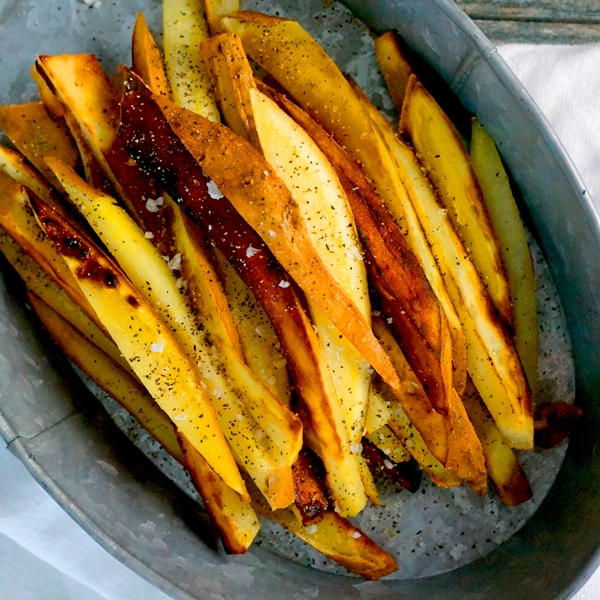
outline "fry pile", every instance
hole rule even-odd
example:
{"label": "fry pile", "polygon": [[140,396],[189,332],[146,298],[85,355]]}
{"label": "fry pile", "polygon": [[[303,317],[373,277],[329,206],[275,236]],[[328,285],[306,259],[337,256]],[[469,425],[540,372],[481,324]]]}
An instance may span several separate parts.
{"label": "fry pile", "polygon": [[[15,148],[0,147],[0,249],[25,282],[30,305],[66,355],[124,407],[190,472],[228,552],[245,553],[259,530],[259,516],[273,520],[353,572],[373,580],[397,569],[396,561],[348,521],[369,503],[379,504],[375,475],[382,474],[414,492],[422,471],[442,488],[468,483],[478,495],[485,495],[490,477],[501,500],[511,506],[530,499],[531,489],[515,452],[535,447],[531,391],[536,382],[537,336],[535,280],[525,232],[496,148],[482,125],[474,121],[469,155],[453,124],[413,72],[392,32],[376,40],[375,51],[400,117],[399,129],[392,125],[296,21],[240,10],[237,0],[171,0],[165,3],[162,53],[139,13],[132,41],[132,64],[111,80],[93,54],[38,56],[32,71],[42,101],[0,107],[0,126]],[[553,420],[545,413],[541,429]]]}

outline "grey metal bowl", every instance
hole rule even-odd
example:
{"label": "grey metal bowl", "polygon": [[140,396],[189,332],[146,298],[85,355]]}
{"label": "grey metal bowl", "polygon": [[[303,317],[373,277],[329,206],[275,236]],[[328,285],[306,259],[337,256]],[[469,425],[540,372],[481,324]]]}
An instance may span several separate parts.
{"label": "grey metal bowl", "polygon": [[[525,91],[484,36],[450,0],[346,0],[346,4],[363,20],[377,29],[396,28],[415,51],[434,67],[471,112],[477,114],[501,146],[502,153],[523,195],[536,235],[555,278],[566,313],[576,361],[577,401],[586,411],[585,425],[573,440],[555,485],[537,513],[520,532],[488,556],[452,572],[416,581],[385,581],[369,583],[352,578],[331,575],[290,563],[256,547],[244,557],[227,557],[215,550],[212,527],[200,509],[172,484],[131,445],[93,401],[63,359],[48,353],[47,337],[35,329],[21,304],[15,282],[6,276],[0,286],[0,328],[3,342],[0,349],[0,430],[12,450],[64,509],[103,546],[134,570],[177,598],[301,598],[305,597],[445,599],[568,599],[600,562],[600,447],[596,442],[600,421],[600,406],[593,401],[600,390],[600,352],[595,351],[600,335],[600,315],[595,294],[600,288],[600,231],[598,219],[580,180],[551,130]],[[125,55],[131,13],[143,9],[155,19],[159,2],[134,1],[91,8],[82,2],[9,0],[0,6],[0,102],[25,101],[34,95],[33,85],[27,83],[27,70],[36,52],[81,51],[84,38],[86,50],[113,57]],[[91,22],[98,37],[90,39],[80,25]]]}

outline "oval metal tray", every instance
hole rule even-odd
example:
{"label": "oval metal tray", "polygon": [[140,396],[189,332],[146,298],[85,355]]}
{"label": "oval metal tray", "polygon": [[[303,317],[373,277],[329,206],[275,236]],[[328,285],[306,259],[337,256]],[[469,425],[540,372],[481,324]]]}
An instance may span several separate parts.
{"label": "oval metal tray", "polygon": [[[130,444],[90,396],[63,359],[47,354],[47,336],[31,329],[14,282],[5,277],[0,286],[0,329],[4,343],[0,355],[0,431],[12,450],[64,509],[103,546],[132,568],[176,598],[299,598],[325,596],[345,598],[401,598],[443,600],[477,598],[518,600],[568,598],[600,562],[600,453],[595,434],[600,428],[600,408],[593,400],[600,387],[600,353],[594,351],[600,335],[600,316],[595,294],[600,287],[600,224],[580,180],[550,128],[525,91],[485,37],[450,0],[346,0],[349,9],[376,29],[396,28],[413,49],[437,70],[469,111],[477,115],[498,142],[510,170],[523,195],[538,240],[550,266],[567,315],[576,364],[577,401],[587,413],[584,426],[569,446],[567,457],[551,493],[528,524],[510,540],[484,558],[452,572],[419,580],[366,582],[302,567],[255,547],[243,557],[226,557],[215,548],[212,527],[198,506],[176,488]],[[38,3],[33,0],[10,0],[0,9],[1,103],[29,100],[35,94],[26,74],[36,52],[91,51],[101,55],[108,46],[112,56],[125,56],[132,13],[142,9],[156,19],[159,3],[138,0],[93,8],[79,1]],[[96,38],[84,37],[94,29]]]}

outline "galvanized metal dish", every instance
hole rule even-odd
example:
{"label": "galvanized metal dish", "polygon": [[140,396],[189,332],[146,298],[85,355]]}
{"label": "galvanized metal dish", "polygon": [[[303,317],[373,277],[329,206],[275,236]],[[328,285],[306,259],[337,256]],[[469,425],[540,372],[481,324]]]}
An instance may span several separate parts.
{"label": "galvanized metal dish", "polygon": [[[47,353],[47,337],[33,329],[10,280],[0,286],[0,330],[5,341],[0,352],[0,430],[14,453],[22,459],[36,478],[87,531],[118,558],[175,597],[190,598],[289,598],[310,596],[449,599],[468,598],[566,598],[579,587],[598,562],[600,541],[600,457],[594,437],[600,422],[600,408],[592,402],[600,384],[600,358],[592,351],[600,333],[600,316],[594,294],[600,282],[600,225],[581,183],[552,132],[523,89],[482,34],[450,0],[347,0],[346,5],[368,24],[379,29],[397,28],[412,48],[437,70],[470,112],[477,114],[501,146],[502,153],[523,195],[536,236],[550,266],[567,315],[576,364],[577,401],[587,412],[585,426],[571,443],[562,470],[548,498],[525,527],[502,546],[484,558],[446,574],[416,580],[394,580],[369,583],[300,566],[257,547],[244,557],[226,557],[215,550],[212,527],[198,506],[176,487],[135,449],[94,401],[63,360]],[[135,10],[142,10],[156,23],[161,3],[136,0],[116,7],[109,3],[12,1],[0,8],[1,102],[27,101],[34,95],[34,85],[29,83],[28,70],[35,53],[96,52],[109,68],[127,56],[128,33]]]}

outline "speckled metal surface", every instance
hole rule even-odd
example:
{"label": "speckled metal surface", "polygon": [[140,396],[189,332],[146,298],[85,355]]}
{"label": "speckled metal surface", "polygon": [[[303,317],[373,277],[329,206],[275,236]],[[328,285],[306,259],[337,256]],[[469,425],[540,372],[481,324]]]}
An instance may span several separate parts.
{"label": "speckled metal surface", "polygon": [[[257,548],[244,557],[227,557],[215,550],[210,525],[194,503],[174,487],[123,438],[109,419],[90,401],[87,392],[60,359],[46,356],[46,339],[28,328],[11,281],[0,286],[0,324],[4,341],[0,361],[2,404],[0,427],[5,438],[38,479],[82,526],[119,558],[177,598],[297,598],[314,597],[443,599],[474,598],[567,598],[594,560],[600,540],[600,459],[595,439],[600,417],[592,398],[600,386],[600,357],[593,351],[600,334],[600,317],[594,295],[600,281],[600,237],[597,218],[584,195],[582,186],[557,142],[517,81],[512,77],[492,47],[451,2],[444,0],[384,1],[348,0],[347,4],[367,22],[382,28],[397,27],[411,45],[439,70],[470,111],[476,112],[500,143],[503,155],[524,195],[537,236],[553,272],[567,315],[577,365],[577,398],[589,414],[585,427],[571,445],[563,468],[549,498],[525,528],[489,556],[448,574],[412,581],[363,582],[302,567]],[[91,51],[100,54],[110,67],[116,57],[126,56],[132,12],[142,9],[156,20],[159,2],[102,3],[96,8],[77,2],[12,2],[0,7],[0,76],[1,102],[27,100],[34,94],[26,73],[35,52]],[[97,37],[91,38],[84,27],[93,22]],[[26,19],[26,31],[10,25]]]}

